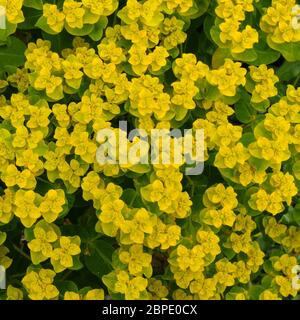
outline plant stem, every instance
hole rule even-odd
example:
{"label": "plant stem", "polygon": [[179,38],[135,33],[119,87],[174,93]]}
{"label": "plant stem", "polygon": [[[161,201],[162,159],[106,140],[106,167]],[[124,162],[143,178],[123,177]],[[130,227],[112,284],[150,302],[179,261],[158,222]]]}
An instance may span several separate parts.
{"label": "plant stem", "polygon": [[13,248],[24,257],[28,260],[31,261],[31,259],[29,255],[28,255],[24,252],[17,246],[14,244],[12,244]]}
{"label": "plant stem", "polygon": [[195,189],[195,187],[192,179],[188,176],[186,176],[187,181],[188,179],[189,184],[191,187],[191,197],[193,197]]}
{"label": "plant stem", "polygon": [[53,186],[53,183],[50,182],[40,177],[36,177],[36,179],[40,181],[49,185]]}
{"label": "plant stem", "polygon": [[294,82],[293,87],[294,85],[295,89],[300,79],[300,73],[299,73]]}
{"label": "plant stem", "polygon": [[63,281],[67,279],[72,272],[72,270],[68,270],[65,274],[61,279],[61,281]]}

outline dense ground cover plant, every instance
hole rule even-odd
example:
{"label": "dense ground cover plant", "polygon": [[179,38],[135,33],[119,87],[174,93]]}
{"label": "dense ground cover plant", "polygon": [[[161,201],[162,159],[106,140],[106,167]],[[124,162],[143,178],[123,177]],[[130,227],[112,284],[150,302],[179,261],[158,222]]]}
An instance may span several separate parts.
{"label": "dense ground cover plant", "polygon": [[[7,269],[7,289],[0,292],[3,299],[103,299],[107,296],[121,299],[299,299],[299,292],[293,283],[295,276],[294,267],[300,263],[300,154],[300,26],[297,21],[300,11],[295,0],[120,0],[4,0],[0,4],[6,8],[6,28],[0,31],[0,264]],[[101,128],[114,128],[117,134],[120,120],[127,120],[131,128],[141,128],[149,132],[154,128],[205,129],[205,169],[201,175],[189,176],[184,174],[186,165],[135,164],[131,165],[116,164],[98,165],[95,152],[102,142],[95,138]],[[130,146],[138,141],[127,141]]]}

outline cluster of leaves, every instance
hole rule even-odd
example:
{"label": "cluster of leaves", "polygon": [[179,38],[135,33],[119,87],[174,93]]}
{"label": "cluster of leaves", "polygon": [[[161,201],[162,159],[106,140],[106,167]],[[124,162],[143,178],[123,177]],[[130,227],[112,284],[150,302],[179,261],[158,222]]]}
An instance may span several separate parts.
{"label": "cluster of leaves", "polygon": [[[0,291],[1,299],[103,299],[107,297],[117,299],[299,299],[299,284],[295,284],[295,266],[300,263],[300,87],[300,28],[295,28],[295,19],[299,14],[296,0],[119,0],[0,0],[6,11],[6,29],[0,29],[0,219],[0,262],[7,270],[7,290]],[[118,125],[121,120],[127,120],[130,128],[151,129],[191,129],[194,143],[197,129],[205,129],[205,170],[200,176],[187,176],[187,163],[170,165],[152,164],[99,164],[96,159],[97,148],[104,142],[96,138],[99,129],[110,128],[121,135]],[[125,146],[139,145],[140,139],[129,140],[125,135]]]}

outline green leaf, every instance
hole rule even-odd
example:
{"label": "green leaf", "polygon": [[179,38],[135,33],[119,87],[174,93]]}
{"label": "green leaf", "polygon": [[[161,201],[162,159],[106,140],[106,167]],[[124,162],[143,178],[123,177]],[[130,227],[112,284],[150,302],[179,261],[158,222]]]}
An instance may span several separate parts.
{"label": "green leaf", "polygon": [[[191,19],[195,19],[203,15],[208,9],[210,2],[209,0],[195,0],[196,9],[196,13],[188,16]],[[188,10],[187,13],[189,12]],[[184,13],[183,16],[185,15]]]}
{"label": "green leaf", "polygon": [[34,239],[35,238],[33,230],[33,227],[29,228],[25,228],[24,232],[24,236],[27,242],[28,242]]}
{"label": "green leaf", "polygon": [[245,123],[245,124],[249,123],[255,119],[256,112],[252,107],[250,103],[250,95],[248,94],[244,91],[242,91],[242,95],[240,100],[235,104],[235,111],[236,117],[241,123]]}
{"label": "green leaf", "polygon": [[83,28],[73,28],[69,27],[66,23],[65,28],[71,35],[78,36],[83,36],[88,35],[93,31],[94,25],[88,24],[84,25]]}
{"label": "green leaf", "polygon": [[233,259],[236,255],[236,253],[231,249],[222,247],[222,254],[223,252],[228,259],[229,260]]}
{"label": "green leaf", "polygon": [[46,17],[42,16],[37,20],[37,21],[35,25],[37,27],[49,34],[55,35],[58,34],[58,33],[54,31],[48,26]]}
{"label": "green leaf", "polygon": [[266,64],[267,65],[275,62],[280,58],[280,54],[279,52],[274,50],[269,47],[266,41],[266,35],[262,32],[260,30],[259,35],[259,43],[254,44],[254,49],[257,55],[257,56],[256,60],[250,62],[250,64],[258,66],[262,64]]}
{"label": "green leaf", "polygon": [[33,8],[38,10],[42,10],[43,8],[43,1],[41,0],[24,0],[23,2],[23,6]]}
{"label": "green leaf", "polygon": [[148,172],[152,169],[151,168],[149,164],[135,164],[137,165],[133,165],[133,166],[128,168],[128,170],[133,171],[133,172],[143,174]]}
{"label": "green leaf", "polygon": [[232,53],[232,56],[234,59],[235,60],[246,62],[252,62],[256,60],[258,56],[254,49],[248,49],[241,53]]}
{"label": "green leaf", "polygon": [[1,245],[5,242],[6,238],[7,237],[5,232],[1,232],[0,230],[0,245]]}
{"label": "green leaf", "polygon": [[251,102],[252,107],[256,110],[260,112],[265,112],[266,110],[270,105],[270,101],[268,99],[263,101],[259,103],[257,103]]}
{"label": "green leaf", "polygon": [[96,241],[88,244],[88,249],[86,254],[84,257],[85,264],[89,271],[95,275],[100,278],[104,275],[110,272],[112,269],[111,260],[112,262],[112,254],[114,250],[111,244],[107,241],[101,240]]}
{"label": "green leaf", "polygon": [[220,67],[224,64],[226,58],[232,58],[230,51],[230,49],[226,48],[217,48],[217,49],[214,53],[212,57],[212,66],[215,70],[216,69]]}
{"label": "green leaf", "polygon": [[297,180],[300,180],[300,160],[297,160],[294,164],[292,168],[293,172],[294,175]]}
{"label": "green leaf", "polygon": [[[56,287],[58,288],[61,296],[63,297],[65,293],[65,292],[70,291],[74,292],[78,292],[78,288],[76,284],[72,281],[66,280],[59,280],[54,282]],[[67,272],[69,271],[65,271],[65,273]]]}
{"label": "green leaf", "polygon": [[218,27],[217,26],[213,26],[210,30],[210,34],[213,41],[221,48],[226,48],[230,47],[228,45],[223,43],[222,41],[221,43],[220,36],[220,31]]}
{"label": "green leaf", "polygon": [[83,264],[81,262],[79,258],[79,256],[73,256],[73,266],[69,269],[74,270],[79,270],[83,268]]}
{"label": "green leaf", "polygon": [[285,61],[280,67],[277,72],[277,74],[281,81],[289,81],[297,77],[300,73],[300,63],[298,62],[291,62]]}
{"label": "green leaf", "polygon": [[262,171],[268,168],[269,166],[269,162],[267,160],[255,158],[256,157],[252,157],[249,159],[249,163],[258,171]]}
{"label": "green leaf", "polygon": [[59,34],[53,35],[46,32],[42,31],[43,39],[48,40],[51,42],[51,50],[57,52],[57,53],[61,53],[62,50],[66,48],[71,48],[72,46],[72,39],[69,34],[65,31],[60,32]]}
{"label": "green leaf", "polygon": [[137,190],[128,188],[130,189],[125,189],[122,194],[121,198],[129,207],[136,208],[140,208],[144,206],[141,198],[137,191]]}
{"label": "green leaf", "polygon": [[4,41],[5,42],[7,40],[8,36],[14,33],[15,33],[17,26],[16,24],[13,24],[7,21],[6,22],[6,28],[4,29],[0,29],[0,41]]}
{"label": "green leaf", "polygon": [[240,140],[242,144],[246,147],[248,147],[249,144],[256,141],[256,139],[253,133],[252,132],[248,132],[243,134],[241,140]]}
{"label": "green leaf", "polygon": [[259,136],[265,137],[271,140],[272,140],[272,134],[267,130],[266,129],[264,125],[264,122],[262,121],[258,123],[255,127],[253,132],[256,138],[261,137]]}
{"label": "green leaf", "polygon": [[205,34],[208,39],[212,41],[212,37],[211,36],[210,31],[214,24],[214,20],[215,22],[214,16],[210,15],[206,15],[204,21],[203,25],[204,31]]}
{"label": "green leaf", "polygon": [[94,25],[94,28],[90,34],[89,32],[89,36],[92,40],[96,41],[99,41],[102,37],[104,28],[105,28],[108,22],[108,19],[105,17],[101,17],[98,22]]}
{"label": "green leaf", "polygon": [[289,223],[296,223],[299,227],[300,225],[300,203],[298,204],[296,204],[295,207],[291,207],[290,205],[288,212],[288,217]]}
{"label": "green leaf", "polygon": [[[98,237],[100,237],[98,233],[96,232],[95,228],[95,224],[96,224],[98,220],[93,207],[88,207],[83,215],[80,216],[78,220],[79,224],[80,227],[79,227],[77,232],[83,242],[88,242],[92,239]],[[75,205],[76,206],[77,197],[76,196]],[[82,206],[79,210],[81,211],[83,210]]]}
{"label": "green leaf", "polygon": [[105,285],[105,286],[110,290],[108,291],[113,290],[114,286],[115,282],[116,284],[117,279],[116,274],[114,272],[110,272],[112,273],[107,274],[102,277],[102,280]]}
{"label": "green leaf", "polygon": [[9,40],[6,45],[2,46],[0,46],[0,68],[5,66],[8,65],[16,66],[17,67],[23,65],[25,62],[25,54],[26,47],[24,43],[22,41],[15,37],[12,36],[8,38]]}
{"label": "green leaf", "polygon": [[276,43],[271,40],[271,36],[268,36],[267,38],[267,42],[270,47],[275,50],[279,51],[284,57],[287,61],[291,62],[296,61],[300,61],[300,42],[293,42],[280,44]]}
{"label": "green leaf", "polygon": [[207,84],[207,88],[206,86],[204,94],[205,99],[215,101],[220,97],[220,91],[219,91],[217,86],[213,86],[209,84]]}
{"label": "green leaf", "polygon": [[239,89],[236,94],[234,94],[236,95],[231,97],[227,96],[222,96],[221,99],[225,104],[229,105],[233,105],[239,101],[241,97],[240,92],[239,94]]}
{"label": "green leaf", "polygon": [[17,72],[17,67],[8,65],[7,65],[3,67],[3,71],[4,71],[9,75],[11,75]]}
{"label": "green leaf", "polygon": [[59,218],[61,219],[65,217],[69,212],[73,206],[73,205],[75,201],[75,196],[72,194],[67,194],[66,192],[66,202],[63,206],[63,211],[60,213]]}
{"label": "green leaf", "polygon": [[272,283],[274,279],[273,277],[266,275],[268,276],[264,276],[261,283],[262,283],[262,286],[266,289],[270,289],[268,288],[272,287]]}
{"label": "green leaf", "polygon": [[24,7],[22,9],[25,19],[25,21],[19,24],[18,25],[18,29],[25,30],[29,30],[34,29],[36,28],[36,24],[40,17],[41,17],[42,13],[40,10],[37,10],[32,8]]}
{"label": "green leaf", "polygon": [[269,48],[265,50],[261,49],[255,49],[255,50],[257,57],[254,61],[249,61],[249,64],[253,65],[258,66],[262,64],[267,64],[265,65],[271,64],[277,61],[280,57],[280,53],[275,51],[270,48]]}
{"label": "green leaf", "polygon": [[265,260],[264,265],[263,263],[263,267],[264,271],[268,274],[271,274],[273,271],[273,266],[271,261],[269,260]]}

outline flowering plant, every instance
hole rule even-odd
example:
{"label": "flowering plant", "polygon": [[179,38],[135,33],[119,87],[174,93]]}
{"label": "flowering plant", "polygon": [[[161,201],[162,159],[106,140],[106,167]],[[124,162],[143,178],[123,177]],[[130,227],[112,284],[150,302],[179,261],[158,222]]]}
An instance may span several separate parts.
{"label": "flowering plant", "polygon": [[[250,300],[299,299],[300,284],[295,281],[295,268],[300,262],[300,27],[297,23],[300,11],[296,0],[0,0],[5,24],[0,33],[0,263],[6,270],[7,288],[0,291],[0,299],[103,299],[108,296],[113,299],[204,299]],[[186,162],[175,164],[147,163],[99,163],[96,158],[98,147],[106,141],[96,137],[100,129],[109,129],[117,135],[122,135],[117,123],[126,120],[130,128],[141,128],[147,133],[154,129],[190,129],[192,140],[198,129],[204,129],[204,172],[199,175],[186,175]],[[137,148],[142,139],[125,137],[125,144]]]}

